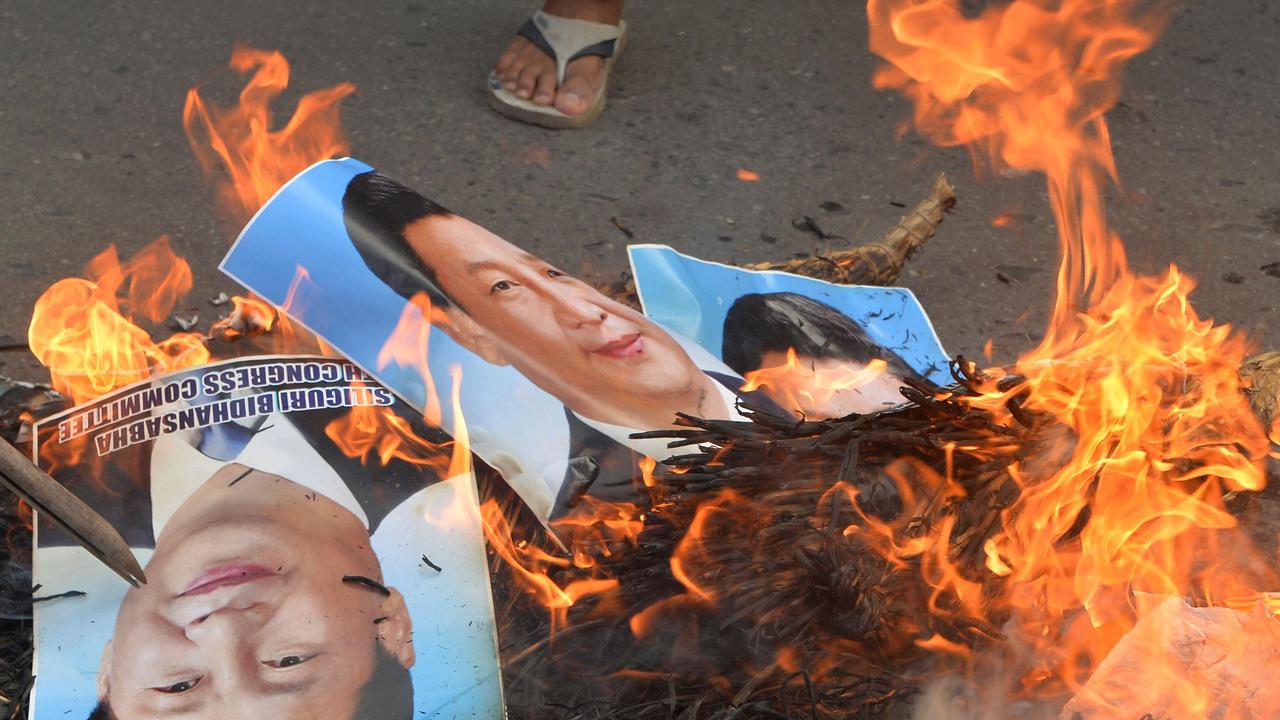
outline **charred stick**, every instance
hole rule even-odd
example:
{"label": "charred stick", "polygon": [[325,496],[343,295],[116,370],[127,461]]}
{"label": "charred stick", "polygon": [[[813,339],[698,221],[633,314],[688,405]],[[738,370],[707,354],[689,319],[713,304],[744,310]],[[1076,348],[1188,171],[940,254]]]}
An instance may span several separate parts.
{"label": "charred stick", "polygon": [[100,515],[62,485],[40,469],[5,440],[0,439],[0,482],[25,501],[35,510],[64,529],[69,536],[133,586],[137,587],[146,582],[145,574],[122,536]]}

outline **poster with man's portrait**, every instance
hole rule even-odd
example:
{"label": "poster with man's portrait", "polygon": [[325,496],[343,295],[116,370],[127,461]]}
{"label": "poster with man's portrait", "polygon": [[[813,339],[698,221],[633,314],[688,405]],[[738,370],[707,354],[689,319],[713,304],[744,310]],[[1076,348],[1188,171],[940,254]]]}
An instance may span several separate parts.
{"label": "poster with man's portrait", "polygon": [[[502,717],[503,709],[492,600],[474,478],[469,472],[448,477],[450,438],[422,422],[421,415],[351,363],[327,357],[273,356],[235,359],[152,378],[37,423],[33,451],[38,463],[117,528],[144,567],[147,583],[132,589],[51,522],[37,521],[34,557],[35,597],[53,598],[35,605],[36,680],[32,719],[251,718],[306,717],[315,720],[392,720]],[[441,449],[441,460],[380,455],[353,416],[390,418]]]}
{"label": "poster with man's portrait", "polygon": [[253,217],[221,265],[224,272],[278,307],[427,415],[439,415],[441,427],[454,427],[451,407],[437,399],[457,395],[475,454],[500,473],[544,522],[570,511],[587,495],[607,501],[646,501],[638,464],[646,456],[661,460],[673,454],[663,439],[634,439],[634,433],[672,426],[678,412],[716,419],[738,419],[743,378],[694,341],[664,329],[638,311],[610,299],[556,265],[521,248],[520,238],[503,239],[447,209],[448,198],[429,198],[355,159],[319,162],[290,181]]}
{"label": "poster with man's portrait", "polygon": [[670,331],[692,338],[748,381],[748,385],[794,414],[814,420],[878,411],[905,402],[898,389],[909,381],[938,385],[950,384],[949,358],[922,306],[909,288],[840,285],[778,271],[752,271],[690,257],[663,245],[632,245],[628,250],[636,286],[645,314]]}

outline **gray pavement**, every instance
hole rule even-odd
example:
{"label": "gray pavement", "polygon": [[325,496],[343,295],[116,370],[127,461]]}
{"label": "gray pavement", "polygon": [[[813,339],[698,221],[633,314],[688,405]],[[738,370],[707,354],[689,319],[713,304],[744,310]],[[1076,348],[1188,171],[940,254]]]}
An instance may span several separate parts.
{"label": "gray pavement", "polygon": [[[935,150],[916,137],[895,141],[894,125],[910,111],[904,99],[871,90],[865,12],[858,2],[636,2],[625,12],[634,33],[615,74],[609,110],[592,130],[552,132],[507,121],[487,109],[482,80],[490,64],[529,8],[498,0],[416,0],[412,2],[0,2],[0,335],[24,336],[33,302],[50,282],[75,272],[110,242],[127,254],[166,233],[195,270],[196,287],[187,304],[212,320],[206,297],[238,289],[214,269],[229,240],[180,127],[184,91],[196,83],[224,104],[233,101],[240,81],[225,65],[234,42],[282,50],[293,63],[294,87],[301,92],[351,80],[361,91],[344,106],[354,154],[512,240],[598,281],[624,268],[626,239],[609,218],[635,231],[635,242],[661,242],[716,261],[753,261],[812,251],[819,241],[790,225],[803,214],[854,242],[873,239],[925,193],[933,174],[946,170],[958,184],[961,205],[903,279],[925,303],[949,352],[976,355],[987,337],[994,340],[997,361],[1009,360],[1039,338],[1051,293],[1056,251],[1051,219],[1040,178],[975,180],[963,150]],[[1111,216],[1138,267],[1159,268],[1174,261],[1201,282],[1194,299],[1201,312],[1249,330],[1260,348],[1280,348],[1280,280],[1259,269],[1280,259],[1280,47],[1280,4],[1270,0],[1188,2],[1156,49],[1134,61],[1112,124],[1124,190],[1112,203]],[[0,373],[35,380],[43,373],[24,353],[0,352]],[[1018,214],[1012,227],[994,228],[990,220],[1004,211]],[[739,166],[760,173],[759,183],[737,181]]]}

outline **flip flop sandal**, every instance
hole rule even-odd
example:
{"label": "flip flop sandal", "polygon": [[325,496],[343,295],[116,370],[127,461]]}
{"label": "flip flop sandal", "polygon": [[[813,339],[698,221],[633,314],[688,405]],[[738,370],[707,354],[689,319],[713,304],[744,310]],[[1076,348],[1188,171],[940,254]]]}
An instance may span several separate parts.
{"label": "flip flop sandal", "polygon": [[617,26],[551,15],[539,10],[519,29],[518,34],[527,38],[557,63],[557,89],[563,84],[568,63],[580,57],[595,55],[605,59],[604,79],[589,108],[579,115],[566,115],[552,105],[542,106],[522,98],[504,88],[495,71],[490,71],[487,82],[490,105],[499,113],[510,118],[552,129],[580,128],[592,125],[605,108],[608,78],[613,65],[625,45],[626,23],[621,20]]}

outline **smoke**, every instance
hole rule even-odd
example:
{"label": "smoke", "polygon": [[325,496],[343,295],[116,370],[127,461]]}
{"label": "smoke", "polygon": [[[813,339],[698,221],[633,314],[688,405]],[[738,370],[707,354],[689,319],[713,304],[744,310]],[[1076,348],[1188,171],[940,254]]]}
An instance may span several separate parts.
{"label": "smoke", "polygon": [[1009,683],[1007,679],[996,675],[986,679],[952,675],[938,678],[926,684],[914,702],[912,720],[1057,720],[1062,702],[1009,700],[1007,691]]}

